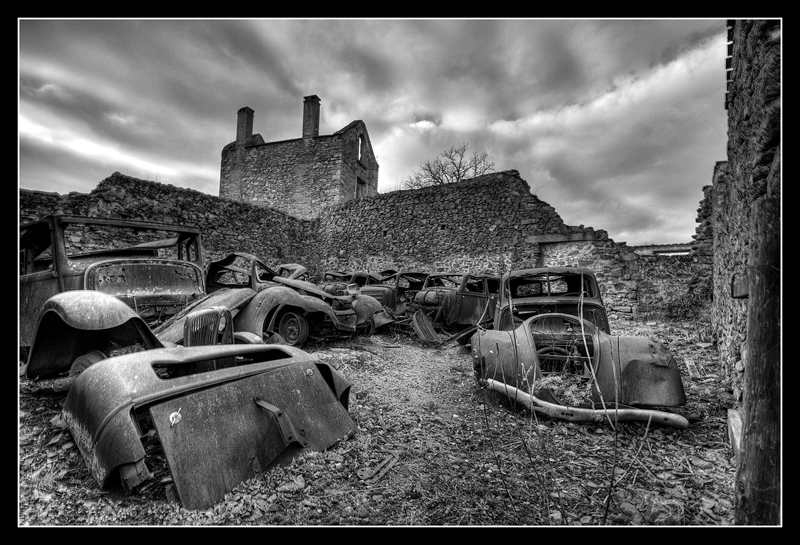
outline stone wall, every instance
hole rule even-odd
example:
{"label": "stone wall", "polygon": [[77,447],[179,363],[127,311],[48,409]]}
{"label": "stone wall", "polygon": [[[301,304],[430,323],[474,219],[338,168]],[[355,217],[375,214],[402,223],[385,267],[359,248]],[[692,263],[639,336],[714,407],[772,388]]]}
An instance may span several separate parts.
{"label": "stone wall", "polygon": [[747,299],[736,299],[731,296],[731,285],[734,278],[747,278],[750,230],[750,208],[757,199],[767,196],[780,196],[780,162],[781,68],[780,47],[781,29],[779,20],[737,20],[730,23],[729,33],[730,51],[730,77],[725,105],[728,112],[728,161],[715,171],[713,181],[713,258],[714,300],[712,322],[718,341],[718,348],[735,400],[740,402],[746,357],[745,350],[747,335]]}
{"label": "stone wall", "polygon": [[223,155],[221,167],[222,176],[220,195],[231,193],[223,189],[228,178],[235,178],[239,185],[239,200],[249,204],[280,210],[302,219],[311,219],[318,216],[321,208],[336,200],[342,191],[343,180],[341,167],[342,155],[342,144],[339,138],[327,136],[314,138],[268,143],[235,151],[236,162],[230,160],[235,154]]}
{"label": "stone wall", "polygon": [[493,271],[499,273],[515,268],[536,266],[540,249],[534,240],[537,235],[571,233],[571,229],[565,225],[553,208],[530,193],[530,188],[516,170],[481,176],[454,184],[391,192],[329,207],[325,212],[320,224],[319,244],[322,268],[344,270],[400,268],[441,271]]}
{"label": "stone wall", "polygon": [[319,217],[325,207],[363,196],[377,194],[379,168],[363,121],[355,121],[331,135],[318,136],[319,113],[312,108],[318,105],[318,97],[310,96],[316,100],[306,104],[308,119],[304,119],[304,133],[303,138],[266,143],[260,134],[251,135],[253,110],[243,107],[239,112],[237,140],[226,145],[222,150],[220,172],[220,196],[258,206],[276,209],[300,219],[310,220]]}
{"label": "stone wall", "polygon": [[314,243],[316,223],[296,219],[281,212],[209,195],[194,190],[133,178],[116,172],[103,181],[88,195],[73,193],[66,196],[35,191],[20,190],[20,220],[24,222],[40,218],[53,213],[60,213],[86,216],[137,219],[184,225],[193,225],[201,228],[205,262],[218,259],[234,251],[253,253],[271,265],[290,262],[317,262]]}

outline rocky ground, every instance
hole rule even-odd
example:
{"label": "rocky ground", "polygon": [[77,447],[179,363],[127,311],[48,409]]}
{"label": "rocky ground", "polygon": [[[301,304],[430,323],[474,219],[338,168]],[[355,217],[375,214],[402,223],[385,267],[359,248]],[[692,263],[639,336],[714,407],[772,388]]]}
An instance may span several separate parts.
{"label": "rocky ground", "polygon": [[687,393],[688,405],[674,410],[689,419],[689,429],[682,430],[639,423],[575,423],[539,416],[510,403],[505,396],[479,387],[473,376],[469,348],[453,343],[440,348],[423,347],[412,335],[386,327],[373,335],[330,344],[307,346],[306,350],[336,366],[353,384],[350,411],[360,430],[356,437],[321,453],[307,453],[287,466],[276,468],[237,487],[219,503],[204,512],[184,509],[177,500],[163,456],[153,452],[148,463],[156,476],[128,496],[98,489],[59,414],[66,394],[53,392],[49,382],[19,381],[18,526],[202,526],[251,525],[302,526],[313,525],[390,526],[649,525],[712,526],[732,524],[735,460],[727,435],[726,410],[733,405],[722,384],[722,371],[704,324],[611,323],[615,333],[643,335],[668,344],[679,363]]}

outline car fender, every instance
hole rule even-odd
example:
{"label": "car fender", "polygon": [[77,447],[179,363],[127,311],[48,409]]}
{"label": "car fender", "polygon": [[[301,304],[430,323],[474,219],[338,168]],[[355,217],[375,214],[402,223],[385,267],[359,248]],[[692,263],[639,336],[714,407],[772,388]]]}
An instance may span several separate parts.
{"label": "car fender", "polygon": [[471,339],[471,344],[473,359],[473,367],[478,380],[490,378],[517,387],[530,386],[538,378],[542,376],[530,334],[521,326],[513,331],[480,329],[474,333]]}
{"label": "car fender", "polygon": [[383,307],[378,300],[373,297],[366,295],[360,295],[354,299],[351,304],[357,315],[357,323],[360,325],[370,322],[373,318],[375,314],[384,310]]}
{"label": "car fender", "polygon": [[158,348],[164,346],[134,310],[113,296],[95,290],[71,290],[51,297],[43,304],[38,317],[36,331],[27,362],[26,375],[30,378],[44,378],[53,377],[69,370],[72,363],[77,357],[92,350],[98,350],[107,355],[110,346],[120,348],[141,344],[144,349]]}
{"label": "car fender", "polygon": [[249,331],[261,336],[264,330],[275,331],[278,312],[274,312],[285,306],[300,307],[305,313],[322,312],[330,316],[333,321],[337,323],[336,315],[331,307],[323,301],[311,296],[304,296],[288,287],[274,287],[262,291],[255,295],[247,304],[234,318],[234,329],[238,331]]}
{"label": "car fender", "polygon": [[[625,336],[611,336],[601,332],[599,338],[604,345],[601,350],[602,361],[597,366],[597,381],[606,401],[616,399],[615,392],[620,391],[618,402],[634,406],[659,406],[672,407],[686,405],[686,396],[677,363],[666,347],[645,337]],[[594,386],[592,396],[594,402],[599,402],[601,397]]]}

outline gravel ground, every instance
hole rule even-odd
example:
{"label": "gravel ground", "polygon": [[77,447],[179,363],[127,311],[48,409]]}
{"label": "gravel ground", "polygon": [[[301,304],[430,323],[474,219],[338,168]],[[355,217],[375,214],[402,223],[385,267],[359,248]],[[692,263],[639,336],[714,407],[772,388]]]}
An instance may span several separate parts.
{"label": "gravel ground", "polygon": [[722,372],[705,324],[611,323],[615,333],[643,335],[668,344],[679,363],[689,403],[674,411],[689,419],[689,428],[684,430],[634,423],[575,423],[538,416],[510,403],[505,396],[479,387],[473,376],[469,348],[455,343],[438,348],[424,347],[410,334],[385,328],[373,335],[330,344],[306,346],[307,351],[336,366],[353,384],[350,411],[360,430],[356,436],[321,453],[307,453],[292,462],[239,485],[215,506],[204,511],[185,510],[178,501],[161,451],[148,452],[148,464],[155,476],[129,495],[98,489],[59,414],[66,394],[53,392],[49,381],[19,381],[18,526],[334,526],[396,526],[643,525],[713,526],[733,524],[733,487],[736,465],[726,432],[726,410],[733,405],[722,385]]}

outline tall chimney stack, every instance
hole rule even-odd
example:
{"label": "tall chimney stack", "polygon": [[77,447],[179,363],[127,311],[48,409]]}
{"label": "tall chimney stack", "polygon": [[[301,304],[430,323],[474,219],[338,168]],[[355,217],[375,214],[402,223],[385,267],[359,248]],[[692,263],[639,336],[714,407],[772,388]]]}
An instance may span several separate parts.
{"label": "tall chimney stack", "polygon": [[303,127],[303,138],[312,138],[319,135],[320,98],[315,95],[304,96]]}
{"label": "tall chimney stack", "polygon": [[252,137],[253,131],[253,120],[254,110],[248,107],[243,107],[238,110],[236,141],[239,142],[243,142]]}

